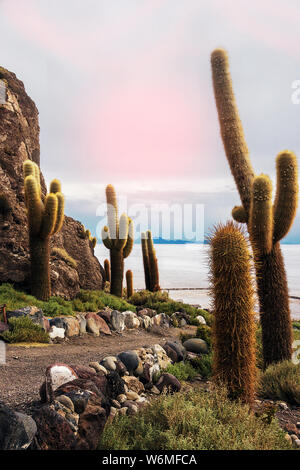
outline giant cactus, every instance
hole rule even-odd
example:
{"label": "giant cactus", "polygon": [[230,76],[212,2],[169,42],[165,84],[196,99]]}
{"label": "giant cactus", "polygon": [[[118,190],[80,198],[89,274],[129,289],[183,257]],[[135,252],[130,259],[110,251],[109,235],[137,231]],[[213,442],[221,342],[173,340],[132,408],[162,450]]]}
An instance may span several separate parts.
{"label": "giant cactus", "polygon": [[286,236],[291,227],[296,214],[298,195],[298,186],[297,161],[295,155],[289,151],[281,152],[277,157],[277,189],[274,204],[272,204],[272,189],[270,180],[266,175],[255,176],[250,160],[249,154],[235,100],[226,51],[217,48],[212,54],[211,63],[215,96],[223,142],[228,161],[240,195],[242,206],[235,207],[232,212],[233,217],[236,221],[247,224],[255,260],[257,286],[259,299],[262,330],[264,365],[290,359],[292,351],[292,333],[286,274],[279,241]]}
{"label": "giant cactus", "polygon": [[141,240],[143,259],[145,279],[146,289],[153,292],[160,290],[159,281],[159,275],[158,264],[155,250],[152,237],[152,233],[149,229],[146,233],[141,233]]}
{"label": "giant cactus", "polygon": [[106,189],[107,213],[108,225],[103,228],[102,233],[102,239],[104,244],[110,251],[111,278],[110,291],[112,294],[122,298],[124,269],[124,259],[128,257],[132,250],[134,241],[134,229],[133,222],[126,214],[122,214],[119,220],[118,213],[117,200],[115,191],[113,185],[108,185]]}
{"label": "giant cactus", "polygon": [[27,212],[28,225],[31,269],[31,293],[39,299],[45,301],[49,300],[51,294],[50,273],[50,237],[61,230],[64,219],[64,197],[61,191],[61,187],[58,180],[53,180],[50,186],[50,193],[43,197],[41,189],[39,168],[35,163],[30,160],[26,160],[23,165],[25,193],[25,200]]}
{"label": "giant cactus", "polygon": [[225,225],[217,227],[211,239],[210,250],[211,294],[212,292],[214,318],[213,327],[213,342],[214,346],[213,369],[214,382],[225,385],[231,398],[240,400],[251,405],[254,397],[255,373],[255,338],[254,303],[250,261],[250,254],[247,242],[243,234],[235,223],[230,222]]}

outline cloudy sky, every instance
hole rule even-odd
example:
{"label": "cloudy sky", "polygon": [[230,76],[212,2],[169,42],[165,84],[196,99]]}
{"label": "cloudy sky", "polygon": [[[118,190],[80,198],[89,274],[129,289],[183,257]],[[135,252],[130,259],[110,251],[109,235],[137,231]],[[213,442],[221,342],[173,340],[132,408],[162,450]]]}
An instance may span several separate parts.
{"label": "cloudy sky", "polygon": [[[150,0],[0,0],[0,64],[16,73],[39,108],[41,132],[41,166],[47,181],[54,177],[61,179],[67,200],[67,213],[81,220],[95,233],[106,184],[114,184],[120,197],[127,198],[129,206],[139,203],[204,204],[205,232],[212,224],[230,217],[231,209],[239,200],[222,147],[211,82],[210,53],[215,47],[225,47],[229,52],[235,91],[254,167],[257,173],[266,172],[274,179],[276,154],[287,147],[300,155],[300,106],[292,103],[292,84],[300,78],[300,8],[298,0]],[[300,217],[285,241],[300,242]]]}

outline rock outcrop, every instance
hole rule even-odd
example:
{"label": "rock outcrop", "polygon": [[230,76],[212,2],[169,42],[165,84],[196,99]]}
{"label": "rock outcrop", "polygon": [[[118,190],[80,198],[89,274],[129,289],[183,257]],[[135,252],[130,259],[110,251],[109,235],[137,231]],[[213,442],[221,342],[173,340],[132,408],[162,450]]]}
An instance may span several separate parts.
{"label": "rock outcrop", "polygon": [[[6,85],[6,102],[0,105],[0,282],[11,282],[18,288],[29,289],[29,262],[27,222],[24,199],[23,177],[22,164],[28,158],[40,164],[39,126],[38,117],[38,111],[34,103],[26,93],[22,82],[12,73],[0,67],[0,78]],[[56,254],[51,256],[51,274],[52,294],[68,298],[74,297],[80,288],[87,289],[103,289],[104,270],[94,255],[90,241],[82,236],[83,228],[81,223],[69,217],[65,217],[65,221],[61,232],[54,236],[52,240],[52,248],[57,247],[65,250],[77,263],[76,268]],[[44,179],[41,174],[41,181],[43,192],[47,192]]]}

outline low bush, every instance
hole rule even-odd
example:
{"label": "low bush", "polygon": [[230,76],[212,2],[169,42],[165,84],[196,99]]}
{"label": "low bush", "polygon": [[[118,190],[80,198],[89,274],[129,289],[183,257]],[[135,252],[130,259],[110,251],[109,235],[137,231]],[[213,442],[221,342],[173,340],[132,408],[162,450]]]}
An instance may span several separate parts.
{"label": "low bush", "polygon": [[295,405],[300,405],[300,364],[296,365],[289,361],[285,361],[281,363],[272,365],[267,368],[265,372],[260,375],[258,386],[258,393],[260,397],[276,400],[282,400]]}
{"label": "low bush", "polygon": [[119,416],[113,421],[106,424],[99,446],[101,450],[237,450],[287,450],[292,448],[285,438],[285,434],[280,428],[275,418],[270,425],[264,420],[250,413],[248,406],[228,400],[224,391],[216,391],[209,393],[201,391],[189,391],[170,395],[162,395],[134,416]]}
{"label": "low bush", "polygon": [[211,325],[212,321],[212,315],[206,311],[178,301],[173,300],[169,297],[168,293],[164,291],[151,292],[144,290],[135,293],[129,300],[132,303],[137,306],[142,306],[146,308],[150,308],[155,310],[159,313],[165,313],[170,315],[176,312],[186,312],[190,317],[190,323],[193,324],[198,325],[196,318],[198,315],[202,315],[205,319],[208,325]]}
{"label": "low bush", "polygon": [[114,310],[124,311],[129,310],[136,312],[135,306],[122,299],[107,293],[108,292],[101,291],[81,290],[73,301],[73,306],[75,310],[77,304],[76,301],[80,300],[84,309],[79,311],[96,311],[102,309],[107,306]]}
{"label": "low bush", "polygon": [[163,372],[165,372],[169,373],[173,375],[180,381],[185,381],[192,380],[198,375],[199,375],[190,362],[180,362],[168,366]]}
{"label": "low bush", "polygon": [[12,343],[27,342],[32,343],[49,343],[49,336],[40,326],[33,323],[29,318],[24,316],[18,318],[12,317],[9,321],[10,330],[6,331],[2,334],[2,338],[7,342]]}

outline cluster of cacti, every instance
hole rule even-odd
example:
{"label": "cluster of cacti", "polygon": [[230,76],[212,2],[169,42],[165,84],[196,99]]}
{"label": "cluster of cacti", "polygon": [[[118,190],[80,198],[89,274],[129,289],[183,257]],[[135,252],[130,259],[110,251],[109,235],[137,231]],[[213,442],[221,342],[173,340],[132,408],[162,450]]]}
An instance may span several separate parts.
{"label": "cluster of cacti", "polygon": [[213,345],[214,349],[213,362],[213,375],[215,383],[225,385],[231,399],[238,399],[249,404],[253,403],[255,382],[255,331],[253,289],[251,276],[250,253],[246,239],[236,224],[230,222],[225,225],[217,227],[211,239],[210,248],[210,269],[214,319],[213,328]]}
{"label": "cluster of cacti", "polygon": [[23,165],[25,193],[25,200],[27,212],[29,239],[31,270],[31,293],[39,299],[45,301],[49,300],[51,294],[50,273],[50,237],[61,230],[64,219],[64,197],[61,191],[61,186],[59,180],[53,180],[50,186],[50,192],[45,197],[42,193],[40,181],[40,173],[39,168],[35,163],[30,160],[26,160]]}
{"label": "cluster of cacti", "polygon": [[159,279],[159,275],[158,264],[155,250],[152,237],[152,233],[149,229],[146,233],[141,233],[141,241],[143,260],[145,280],[146,290],[153,292],[160,290]]}
{"label": "cluster of cacti", "polygon": [[232,212],[232,216],[236,221],[247,224],[255,260],[256,275],[261,319],[264,365],[290,359],[292,352],[292,333],[286,274],[279,241],[288,234],[295,217],[298,199],[298,185],[297,162],[295,155],[289,151],[284,151],[277,156],[277,189],[274,204],[272,204],[272,184],[266,175],[255,176],[250,160],[249,154],[237,108],[233,91],[227,55],[224,50],[218,49],[212,53],[212,70],[215,95],[222,137],[228,161],[240,195],[242,206],[235,207]]}
{"label": "cluster of cacti", "polygon": [[111,294],[122,297],[123,289],[124,265],[124,259],[128,257],[132,250],[134,239],[134,229],[133,222],[126,214],[122,214],[119,220],[118,210],[116,194],[113,185],[108,185],[106,189],[107,213],[108,224],[102,229],[102,239],[104,244],[110,251],[110,278],[111,276],[110,290]]}
{"label": "cluster of cacti", "polygon": [[105,259],[104,263],[104,267],[105,273],[106,282],[109,282],[109,284],[111,280],[110,269],[110,263],[108,259]]}
{"label": "cluster of cacti", "polygon": [[128,299],[133,296],[134,291],[133,290],[133,274],[131,270],[127,270],[126,273],[126,279],[127,297]]}

